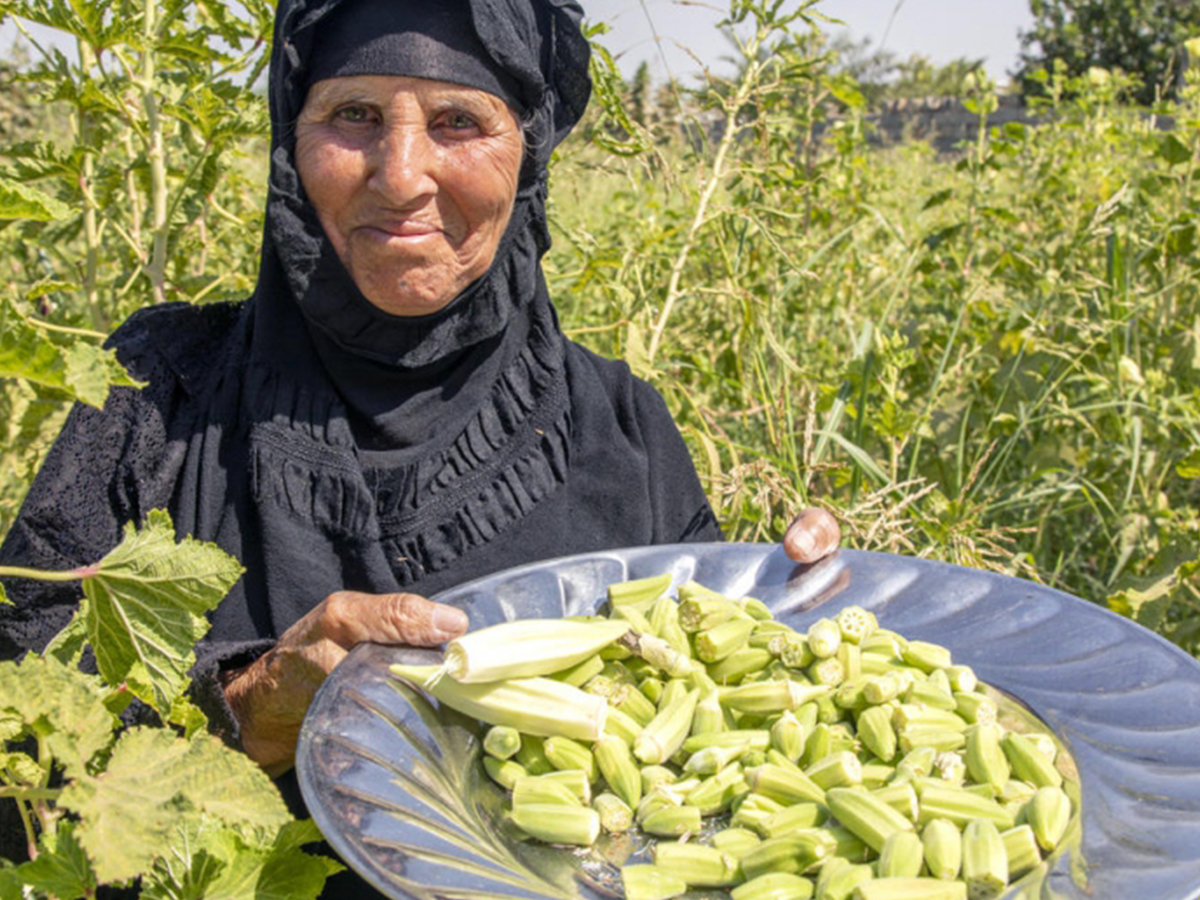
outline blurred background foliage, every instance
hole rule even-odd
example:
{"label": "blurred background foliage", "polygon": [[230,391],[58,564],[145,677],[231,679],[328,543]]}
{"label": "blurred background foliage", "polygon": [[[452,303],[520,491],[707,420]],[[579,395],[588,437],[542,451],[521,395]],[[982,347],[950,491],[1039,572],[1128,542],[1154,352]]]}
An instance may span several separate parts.
{"label": "blurred background foliage", "polygon": [[[1200,471],[1200,293],[1196,182],[1200,166],[1200,71],[1180,29],[1170,31],[1172,69],[1136,71],[1049,55],[1053,21],[1028,39],[1024,120],[993,124],[1003,96],[976,61],[897,60],[845,39],[832,40],[818,2],[734,0],[727,23],[733,75],[708,74],[701,85],[653,84],[644,69],[626,81],[602,52],[595,58],[596,98],[587,120],[557,155],[552,175],[549,280],[570,335],[624,361],[664,393],[690,445],[719,517],[732,540],[774,540],[799,506],[821,504],[839,515],[849,546],[913,554],[1035,578],[1134,617],[1195,653],[1200,643],[1197,488]],[[98,403],[120,376],[96,347],[136,307],[163,300],[202,303],[246,297],[256,276],[268,126],[259,84],[269,38],[269,6],[178,0],[172,4],[2,0],[0,15],[54,26],[75,44],[73,55],[31,42],[0,71],[0,376],[0,527],[7,525],[70,399]],[[943,154],[922,140],[883,141],[874,112],[888,102],[932,96],[957,98],[973,123],[969,138]]]}

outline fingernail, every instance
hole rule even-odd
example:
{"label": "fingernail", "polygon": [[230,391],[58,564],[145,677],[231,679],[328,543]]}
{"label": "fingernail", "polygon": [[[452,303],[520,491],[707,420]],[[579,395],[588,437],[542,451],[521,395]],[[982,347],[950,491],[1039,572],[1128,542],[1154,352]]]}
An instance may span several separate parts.
{"label": "fingernail", "polygon": [[464,632],[468,625],[467,615],[460,609],[445,605],[438,605],[434,610],[431,623],[440,638],[445,639],[456,637]]}

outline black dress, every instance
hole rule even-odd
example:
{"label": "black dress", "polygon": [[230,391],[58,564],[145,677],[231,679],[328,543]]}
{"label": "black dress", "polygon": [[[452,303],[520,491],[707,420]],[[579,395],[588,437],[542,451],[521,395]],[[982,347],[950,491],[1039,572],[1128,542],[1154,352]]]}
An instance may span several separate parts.
{"label": "black dress", "polygon": [[[465,0],[481,42],[507,66],[524,107],[527,152],[511,217],[490,270],[439,313],[414,319],[388,316],[365,300],[332,250],[294,168],[292,124],[304,99],[306,59],[322,20],[340,0],[283,0],[278,9],[270,82],[273,140],[262,259],[257,290],[246,303],[204,306],[168,305],[141,310],[115,333],[110,344],[146,389],[114,389],[105,409],[74,408],[0,550],[0,563],[63,570],[96,561],[119,542],[123,527],[159,507],[170,511],[178,533],[214,543],[239,559],[247,571],[212,615],[210,635],[197,647],[193,694],[218,733],[237,746],[238,732],[217,681],[219,670],[244,666],[329,593],[344,589],[375,593],[410,591],[426,595],[511,566],[568,554],[626,546],[719,539],[720,533],[683,441],[659,395],[621,363],[601,359],[562,336],[539,263],[549,244],[544,207],[549,153],[581,115],[587,99],[587,44],[577,27],[581,11],[571,0]],[[7,580],[14,607],[0,607],[0,660],[41,649],[78,606],[79,586]],[[15,817],[9,803],[0,806],[0,855],[24,855],[3,833]],[[279,783],[294,810],[302,813],[293,778]],[[367,896],[360,882],[344,895]]]}

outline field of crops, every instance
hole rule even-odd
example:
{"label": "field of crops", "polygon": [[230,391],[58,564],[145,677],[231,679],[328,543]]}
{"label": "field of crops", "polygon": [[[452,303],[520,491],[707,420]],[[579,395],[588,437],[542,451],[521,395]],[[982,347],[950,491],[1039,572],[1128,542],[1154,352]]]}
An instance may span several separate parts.
{"label": "field of crops", "polygon": [[[1123,104],[1120,79],[1098,71],[1083,81],[1052,80],[1036,126],[986,127],[996,88],[979,79],[968,103],[980,116],[977,138],[945,156],[918,140],[877,147],[858,86],[834,68],[811,21],[743,3],[744,59],[735,78],[639,101],[601,64],[594,113],[558,155],[551,182],[553,246],[546,269],[565,324],[575,338],[627,362],[668,397],[731,539],[775,540],[792,510],[815,503],[837,512],[850,546],[917,554],[1032,577],[1134,616],[1194,652],[1200,642],[1196,500],[1199,468],[1200,290],[1195,179],[1200,168],[1200,73],[1193,72],[1180,102],[1151,111]],[[8,204],[19,182],[29,216],[2,229],[5,349],[98,340],[137,306],[163,298],[202,302],[246,296],[256,271],[265,117],[260,98],[237,86],[258,70],[269,8],[251,3],[249,19],[202,19],[186,36],[195,47],[145,52],[131,37],[126,77],[89,59],[56,62],[5,93],[2,171]],[[0,526],[9,520],[65,405],[61,397],[104,382],[102,363],[63,356],[55,372],[32,378],[10,359],[3,398]],[[218,36],[225,49],[203,57],[194,48]],[[63,13],[69,27],[84,34],[93,25]]]}

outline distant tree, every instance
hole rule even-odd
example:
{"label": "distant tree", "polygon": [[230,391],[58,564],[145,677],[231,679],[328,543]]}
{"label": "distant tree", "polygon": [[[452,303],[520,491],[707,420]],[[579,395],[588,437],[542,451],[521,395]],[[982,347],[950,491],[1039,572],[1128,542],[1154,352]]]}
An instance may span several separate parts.
{"label": "distant tree", "polygon": [[1035,24],[1031,30],[1023,33],[1020,75],[1027,91],[1037,90],[1038,84],[1030,76],[1040,68],[1052,71],[1059,60],[1069,76],[1082,76],[1091,68],[1119,69],[1139,80],[1140,86],[1135,95],[1138,102],[1151,103],[1158,96],[1173,96],[1183,67],[1184,42],[1200,35],[1200,3],[1195,0],[1029,0]]}
{"label": "distant tree", "polygon": [[642,126],[647,125],[650,115],[652,100],[651,94],[652,90],[649,62],[642,61],[635,72],[630,89],[630,102],[633,120]]}
{"label": "distant tree", "polygon": [[926,56],[915,54],[902,61],[892,51],[871,48],[871,38],[855,39],[844,32],[834,34],[829,45],[834,54],[832,70],[854,78],[870,108],[888,100],[930,97],[964,97],[967,92],[968,76],[983,68],[984,59],[957,58],[939,66]]}

